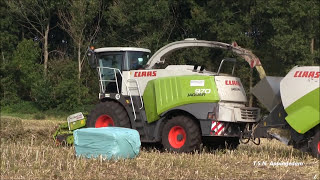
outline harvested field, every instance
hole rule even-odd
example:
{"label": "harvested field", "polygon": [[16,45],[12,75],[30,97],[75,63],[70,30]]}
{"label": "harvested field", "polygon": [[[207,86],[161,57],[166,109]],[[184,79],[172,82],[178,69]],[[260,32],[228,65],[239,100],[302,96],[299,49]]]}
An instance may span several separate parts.
{"label": "harvested field", "polygon": [[76,158],[75,155],[74,147],[56,147],[52,138],[52,134],[60,121],[50,120],[25,120],[17,118],[7,117],[1,117],[1,165],[0,178],[3,179],[319,179],[319,167],[318,160],[306,154],[284,145],[275,140],[263,140],[261,145],[257,146],[250,143],[247,145],[240,145],[237,150],[233,151],[227,150],[221,150],[209,151],[205,146],[201,152],[190,154],[178,154],[165,152],[161,152],[157,149],[143,148],[139,156],[134,159],[103,161],[99,159],[90,159]]}

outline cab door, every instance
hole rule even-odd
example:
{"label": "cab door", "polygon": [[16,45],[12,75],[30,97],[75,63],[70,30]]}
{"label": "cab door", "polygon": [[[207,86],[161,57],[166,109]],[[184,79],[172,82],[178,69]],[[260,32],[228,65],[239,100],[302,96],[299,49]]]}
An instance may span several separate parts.
{"label": "cab door", "polygon": [[120,72],[122,72],[124,59],[124,53],[122,52],[110,52],[106,53],[101,53],[97,55],[98,65],[98,71],[100,82],[100,92],[103,93],[121,93],[121,89],[122,79]]}

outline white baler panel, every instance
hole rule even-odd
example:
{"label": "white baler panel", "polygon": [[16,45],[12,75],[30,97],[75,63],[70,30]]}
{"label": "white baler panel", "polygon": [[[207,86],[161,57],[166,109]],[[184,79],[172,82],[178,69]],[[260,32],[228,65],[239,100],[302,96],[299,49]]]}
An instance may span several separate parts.
{"label": "white baler panel", "polygon": [[319,87],[320,66],[303,66],[301,67],[295,67],[281,80],[280,85],[280,92],[282,101],[284,108],[286,108],[299,99],[305,95]]}
{"label": "white baler panel", "polygon": [[215,80],[220,98],[220,101],[240,102],[247,102],[247,100],[246,95],[241,82],[239,78],[235,77],[227,76],[215,76]]}

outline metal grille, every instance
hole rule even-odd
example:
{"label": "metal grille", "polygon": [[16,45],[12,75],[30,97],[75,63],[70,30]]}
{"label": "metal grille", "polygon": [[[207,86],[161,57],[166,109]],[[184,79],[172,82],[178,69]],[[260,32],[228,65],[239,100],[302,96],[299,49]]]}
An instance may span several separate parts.
{"label": "metal grille", "polygon": [[246,107],[244,108],[240,108],[241,112],[241,119],[246,120],[252,121],[256,121],[259,117],[260,113],[260,109],[258,108],[250,108]]}

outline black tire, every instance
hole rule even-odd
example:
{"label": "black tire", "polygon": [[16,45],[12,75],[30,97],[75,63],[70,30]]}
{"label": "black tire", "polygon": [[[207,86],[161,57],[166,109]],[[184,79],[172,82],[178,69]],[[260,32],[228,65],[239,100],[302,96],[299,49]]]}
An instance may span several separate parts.
{"label": "black tire", "polygon": [[[200,148],[201,140],[201,132],[198,124],[192,119],[186,116],[185,116],[179,115],[181,116],[176,116],[171,119],[168,120],[164,125],[162,132],[162,144],[165,149],[172,152],[190,152],[201,149]],[[173,145],[172,141],[173,141],[179,144],[177,145]],[[177,132],[175,137],[172,132]],[[171,137],[171,144],[169,141],[169,137]],[[178,129],[178,132],[173,130]],[[184,136],[183,134],[184,131]]]}
{"label": "black tire", "polygon": [[313,137],[311,144],[311,152],[313,156],[314,157],[318,159],[320,159],[320,131],[318,131]]}
{"label": "black tire", "polygon": [[[90,113],[87,120],[86,127],[96,127],[96,122],[98,118],[104,115],[106,115],[112,118],[114,127],[115,126],[120,127],[131,128],[130,121],[127,112],[124,107],[120,104],[116,102],[112,101],[107,101],[97,104],[95,107]],[[112,125],[108,125],[111,126],[113,126]]]}

